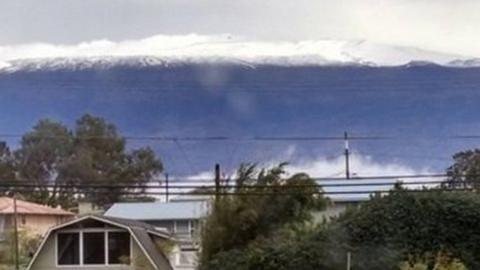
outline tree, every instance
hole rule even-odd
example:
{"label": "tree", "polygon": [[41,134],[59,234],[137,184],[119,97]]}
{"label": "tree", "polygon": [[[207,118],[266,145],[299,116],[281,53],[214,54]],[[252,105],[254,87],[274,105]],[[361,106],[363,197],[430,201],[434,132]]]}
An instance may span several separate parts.
{"label": "tree", "polygon": [[449,184],[454,187],[466,187],[473,188],[477,190],[480,188],[480,149],[475,149],[473,150],[469,150],[456,153],[453,157],[455,163],[447,169]]}
{"label": "tree", "polygon": [[[321,209],[326,205],[326,201],[318,194],[319,188],[315,185],[315,181],[305,174],[296,174],[290,177],[285,177],[285,164],[266,170],[257,170],[255,165],[248,164],[240,166],[235,181],[235,189],[232,195],[221,196],[214,205],[213,210],[206,222],[202,237],[202,253],[201,260],[203,269],[208,269],[208,263],[218,254],[226,251],[245,248],[253,241],[259,238],[267,238],[287,224],[294,222],[304,222],[311,217],[310,213],[311,209]],[[254,197],[250,194],[259,194]]]}
{"label": "tree", "polygon": [[[47,119],[43,119],[36,124],[31,131],[26,133],[21,139],[20,148],[14,153],[15,157],[15,165],[18,172],[18,180],[24,183],[34,184],[34,189],[24,196],[29,199],[36,202],[55,206],[57,203],[56,199],[59,191],[57,187],[63,182],[59,173],[65,165],[65,163],[72,153],[73,141],[74,139],[72,134],[67,127],[58,122]],[[50,190],[47,185],[53,185],[54,189]]]}
{"label": "tree", "polygon": [[[295,270],[299,269],[306,270],[328,270],[345,269],[333,261],[337,258],[330,255],[329,249],[330,247],[327,242],[328,236],[322,227],[316,227],[312,229],[302,232],[289,230],[285,228],[276,233],[271,238],[263,238],[253,241],[247,246],[243,248],[236,248],[221,252],[214,256],[203,269],[214,270],[221,270],[225,269],[234,270]],[[302,230],[306,229],[303,226]]]}
{"label": "tree", "polygon": [[[424,260],[429,270],[434,269],[438,254],[445,254],[454,259],[458,259],[466,265],[468,269],[480,269],[480,248],[478,244],[480,240],[480,230],[477,225],[480,221],[480,198],[474,193],[430,190],[420,193],[413,193],[406,190],[396,190],[387,196],[377,196],[366,202],[358,209],[349,211],[337,221],[349,237],[348,241],[356,258],[354,265],[354,269],[380,269],[385,270],[398,268],[399,263],[405,260]],[[379,264],[378,258],[387,258],[391,258]]]}
{"label": "tree", "polygon": [[15,180],[16,177],[12,154],[11,154],[10,150],[5,142],[0,142],[0,194],[2,194],[8,191],[8,186],[7,184]]}
{"label": "tree", "polygon": [[[75,129],[75,138],[73,154],[69,160],[67,165],[61,174],[68,183],[107,185],[113,185],[118,184],[122,185],[137,186],[144,185],[150,181],[163,170],[163,166],[160,160],[156,158],[155,153],[149,148],[143,148],[126,151],[126,140],[119,135],[114,125],[107,122],[103,119],[86,114],[78,120]],[[136,186],[132,188],[96,188],[91,192],[87,189],[83,190],[86,195],[86,199],[102,206],[111,204],[122,199],[124,193],[131,192],[141,192],[145,190]]]}
{"label": "tree", "polygon": [[[59,205],[66,207],[73,206],[75,199],[82,198],[74,195],[79,192],[84,193],[83,197],[99,206],[107,206],[122,199],[132,192],[140,192],[144,190],[140,187],[149,182],[162,171],[163,167],[161,162],[150,148],[127,150],[125,139],[119,135],[115,126],[104,119],[86,114],[77,121],[73,131],[60,123],[47,119],[41,120],[34,126],[32,131],[25,134],[22,138],[20,147],[15,153],[15,164],[20,181],[27,181],[35,186],[34,191],[24,195],[30,200],[54,206]],[[111,185],[122,185],[127,187],[105,188]],[[92,184],[99,187],[91,188]]]}

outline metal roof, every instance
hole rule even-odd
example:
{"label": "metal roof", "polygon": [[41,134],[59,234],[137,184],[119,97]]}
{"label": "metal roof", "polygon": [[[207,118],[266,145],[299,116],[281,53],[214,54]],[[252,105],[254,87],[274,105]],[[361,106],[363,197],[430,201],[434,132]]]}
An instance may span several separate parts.
{"label": "metal roof", "polygon": [[105,216],[114,217],[125,218],[145,221],[150,220],[177,220],[196,219],[200,219],[206,216],[208,212],[208,201],[188,201],[186,202],[172,202],[166,203],[154,202],[132,203],[115,203],[105,214]]}

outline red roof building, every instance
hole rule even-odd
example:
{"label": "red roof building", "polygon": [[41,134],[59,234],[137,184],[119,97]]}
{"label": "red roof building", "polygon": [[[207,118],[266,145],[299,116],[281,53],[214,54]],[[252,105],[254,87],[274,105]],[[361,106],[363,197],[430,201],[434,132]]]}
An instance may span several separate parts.
{"label": "red roof building", "polygon": [[[19,200],[17,198],[17,225],[20,230],[25,230],[33,234],[44,234],[50,228],[74,218],[74,214],[59,208],[55,208],[30,202]],[[0,197],[0,240],[3,240],[8,232],[14,228],[14,199],[7,197]]]}

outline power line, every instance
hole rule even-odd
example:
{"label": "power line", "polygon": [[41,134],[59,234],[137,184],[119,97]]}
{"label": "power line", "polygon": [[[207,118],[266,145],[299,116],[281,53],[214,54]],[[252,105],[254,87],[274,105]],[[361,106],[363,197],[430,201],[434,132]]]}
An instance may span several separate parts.
{"label": "power line", "polygon": [[[433,173],[431,174],[410,174],[388,175],[357,176],[353,176],[349,179],[345,179],[345,177],[320,177],[312,176],[308,178],[317,181],[338,181],[353,182],[349,180],[386,180],[390,179],[397,180],[407,179],[426,178],[443,178],[451,176],[445,173]],[[192,183],[213,182],[213,178],[197,178],[193,179],[185,178],[174,178],[169,180],[170,183]],[[19,179],[17,180],[0,180],[0,184],[5,183],[37,182],[37,179]],[[82,183],[99,183],[99,181],[91,180],[82,180]],[[149,181],[152,183],[158,183],[164,179],[156,178]],[[480,177],[480,175],[469,174],[468,176],[473,177]],[[104,182],[115,183],[114,179],[111,181],[106,181]],[[58,178],[59,183],[63,179]]]}
{"label": "power line", "polygon": [[[341,141],[345,140],[345,136],[242,136],[238,137],[226,136],[153,136],[146,135],[144,136],[126,135],[119,137],[126,140],[147,141],[168,141],[172,142],[181,141]],[[384,135],[349,135],[348,140],[367,141],[398,140],[411,139],[416,137],[410,135],[406,136]],[[451,140],[464,139],[480,139],[480,134],[466,134],[464,135],[454,135],[436,136],[432,135],[422,136],[416,136],[422,138]],[[28,134],[28,138],[47,139],[64,139],[68,137],[64,136],[52,136]],[[23,138],[27,134],[5,133],[0,133],[0,138]],[[106,136],[81,136],[82,139],[103,139],[107,140],[113,138]]]}
{"label": "power line", "polygon": [[[436,188],[438,189],[414,189],[392,190],[366,190],[344,191],[305,191],[300,194],[307,195],[326,195],[324,196],[333,195],[366,195],[379,193],[383,194],[390,193],[397,193],[401,192],[412,193],[446,192],[452,192],[475,191],[475,188],[458,188],[442,189]],[[287,192],[283,191],[267,192],[262,191],[250,192],[228,192],[222,191],[218,192],[207,190],[209,191],[195,192],[181,192],[175,191],[167,193],[170,195],[185,196],[211,196],[215,195],[228,196],[259,196],[276,195],[281,196],[294,195],[298,195],[300,192]],[[146,196],[151,195],[153,196],[166,195],[166,192],[161,191],[157,192],[147,191],[149,192],[137,191],[122,191],[114,193],[120,195],[139,195]],[[98,194],[111,194],[110,190],[103,189],[99,190],[90,190],[86,191],[78,190],[73,190],[65,191],[65,193],[74,194],[80,194],[87,195],[95,193]],[[26,189],[20,189],[16,188],[14,192],[38,192],[38,190]],[[0,188],[0,191],[11,191],[11,189]]]}
{"label": "power line", "polygon": [[[337,183],[333,184],[329,183],[325,184],[307,184],[285,185],[246,185],[242,186],[230,185],[223,185],[222,188],[229,189],[253,189],[257,188],[264,189],[293,189],[306,188],[343,187],[391,186],[398,183],[404,186],[423,185],[442,184],[449,183],[446,181],[440,181],[436,180],[434,181],[397,182],[377,182],[361,183],[355,182]],[[77,189],[107,188],[112,189],[159,189],[165,186],[139,185],[130,184],[130,185],[106,184],[76,184],[72,185],[66,184],[49,184],[45,185],[21,183],[0,183],[0,187],[20,187],[43,188],[54,188]],[[212,184],[213,185],[169,185],[169,188],[174,189],[184,189],[207,188],[216,188],[216,185]],[[472,181],[465,181],[464,183],[469,183]]]}
{"label": "power line", "polygon": [[[120,137],[128,140],[161,141],[171,141],[175,142],[182,141],[333,141],[344,140],[344,137],[340,136],[295,136],[273,137],[258,136],[242,137],[220,136],[197,136],[199,137],[191,136],[135,136],[127,135]],[[384,140],[393,138],[394,137],[378,136],[350,136],[349,140]],[[68,138],[65,136],[55,136],[35,135],[29,134],[28,138],[49,139],[63,139]],[[25,134],[0,133],[0,138],[23,138]],[[82,139],[103,139],[107,140],[113,138],[106,136],[81,136]]]}

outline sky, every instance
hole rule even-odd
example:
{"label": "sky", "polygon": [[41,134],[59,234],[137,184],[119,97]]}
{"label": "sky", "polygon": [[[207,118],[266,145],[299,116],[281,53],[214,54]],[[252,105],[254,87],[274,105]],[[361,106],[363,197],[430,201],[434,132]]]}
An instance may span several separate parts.
{"label": "sky", "polygon": [[[6,76],[0,78],[1,86],[11,85],[13,89],[0,88],[0,129],[15,133],[25,133],[40,117],[51,117],[71,125],[83,113],[89,112],[103,116],[119,125],[121,130],[142,135],[174,135],[238,133],[242,136],[264,135],[268,132],[293,135],[318,134],[337,135],[349,128],[368,134],[383,133],[415,138],[415,144],[408,140],[367,147],[356,143],[352,165],[360,175],[441,172],[451,163],[450,155],[464,148],[475,146],[475,142],[438,142],[427,139],[438,134],[451,135],[460,129],[474,134],[479,126],[472,115],[479,113],[475,102],[479,85],[475,72],[427,71],[428,77],[408,71],[380,72],[363,77],[355,71],[347,78],[344,72],[332,76],[330,82],[320,80],[311,82],[322,91],[314,93],[310,88],[292,98],[288,92],[283,98],[277,93],[252,93],[235,78],[245,76],[265,88],[282,87],[282,82],[273,86],[266,84],[269,74],[273,74],[275,81],[283,74],[281,70],[270,73],[259,79],[246,71],[229,75],[214,70],[192,79],[192,89],[205,88],[196,101],[203,100],[202,106],[192,103],[192,97],[178,93],[160,92],[166,88],[181,88],[182,79],[177,78],[179,85],[169,84],[168,71],[160,84],[149,76],[153,83],[139,86],[133,79],[124,86],[110,82],[111,74],[91,77],[76,74],[82,80],[75,89],[69,81],[44,79],[38,82],[30,78],[27,91],[23,83]],[[2,62],[22,58],[111,54],[120,55],[141,55],[174,50],[186,54],[231,53],[243,59],[264,55],[304,54],[327,55],[335,61],[346,61],[358,57],[382,64],[405,64],[411,55],[447,62],[461,56],[480,59],[480,2],[475,0],[295,0],[235,0],[1,0],[0,5],[0,70]],[[294,158],[293,171],[305,171],[323,177],[342,175],[341,145],[301,145],[294,143],[272,146],[268,144],[259,145],[218,144],[212,156],[204,154],[205,145],[200,147],[187,143],[181,147],[177,145],[155,146],[157,151],[164,154],[165,162],[175,167],[175,174],[204,175],[215,160],[227,160],[231,165],[253,157],[270,164]],[[310,87],[301,81],[283,82],[294,87]],[[214,92],[222,85],[235,91],[219,94]],[[132,89],[154,92],[131,95]],[[242,153],[257,148],[257,157]],[[224,104],[216,110],[211,106],[220,100]],[[301,106],[314,107],[314,115]],[[445,83],[438,92],[439,77]],[[297,120],[307,114],[305,123]],[[118,88],[125,92],[107,92]],[[352,109],[343,111],[343,105]],[[216,128],[209,131],[212,122]],[[38,96],[29,94],[33,89]]]}
{"label": "sky", "polygon": [[317,40],[326,39],[361,40],[394,45],[414,47],[446,53],[480,57],[480,47],[475,45],[480,43],[480,2],[475,0],[361,0],[299,0],[295,1],[283,0],[266,0],[262,1],[244,0],[230,1],[216,0],[43,0],[2,0],[0,4],[0,46],[40,42],[56,44],[73,44],[95,40],[109,40],[114,41],[135,40],[157,35],[183,35],[193,33],[203,35],[230,34],[254,40],[281,41]]}

